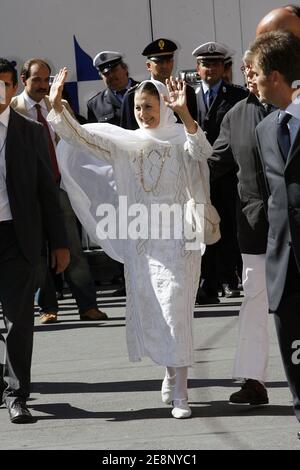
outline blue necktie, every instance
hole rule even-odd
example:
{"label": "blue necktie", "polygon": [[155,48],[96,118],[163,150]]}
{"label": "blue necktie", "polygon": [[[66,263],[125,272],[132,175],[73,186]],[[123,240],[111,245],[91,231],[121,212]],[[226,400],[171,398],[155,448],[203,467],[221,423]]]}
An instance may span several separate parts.
{"label": "blue necktie", "polygon": [[213,89],[209,89],[209,92],[207,94],[207,108],[209,109],[211,106],[214,99],[214,94]]}
{"label": "blue necktie", "polygon": [[285,161],[287,160],[287,159],[291,144],[290,138],[290,134],[289,129],[287,124],[289,120],[290,120],[292,116],[290,114],[283,112],[280,116],[277,129],[277,140]]}

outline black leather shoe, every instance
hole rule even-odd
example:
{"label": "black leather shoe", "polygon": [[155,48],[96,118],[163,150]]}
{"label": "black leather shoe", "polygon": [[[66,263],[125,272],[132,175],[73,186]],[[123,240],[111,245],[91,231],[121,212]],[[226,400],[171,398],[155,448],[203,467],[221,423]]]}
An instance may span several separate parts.
{"label": "black leather shoe", "polygon": [[196,304],[201,305],[215,304],[220,303],[217,293],[212,292],[208,293],[207,293],[200,287],[199,286],[197,293],[196,300]]}
{"label": "black leather shoe", "polygon": [[111,295],[117,297],[126,297],[126,290],[125,286],[122,287],[112,293]]}
{"label": "black leather shoe", "polygon": [[259,381],[252,379],[247,379],[240,390],[232,394],[229,399],[229,404],[250,405],[264,405],[269,403],[268,395],[266,389]]}
{"label": "black leather shoe", "polygon": [[10,420],[13,423],[21,424],[24,423],[30,423],[34,421],[34,419],[27,407],[24,401],[16,400],[14,402],[10,403],[7,404],[8,412],[9,412]]}

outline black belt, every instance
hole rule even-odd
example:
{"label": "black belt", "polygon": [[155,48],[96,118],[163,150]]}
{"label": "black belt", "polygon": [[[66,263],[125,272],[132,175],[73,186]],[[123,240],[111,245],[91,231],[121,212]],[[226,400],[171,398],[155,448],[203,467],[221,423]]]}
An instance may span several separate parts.
{"label": "black belt", "polygon": [[11,224],[13,223],[13,220],[7,220],[5,221],[0,221],[0,225],[3,225],[1,226]]}

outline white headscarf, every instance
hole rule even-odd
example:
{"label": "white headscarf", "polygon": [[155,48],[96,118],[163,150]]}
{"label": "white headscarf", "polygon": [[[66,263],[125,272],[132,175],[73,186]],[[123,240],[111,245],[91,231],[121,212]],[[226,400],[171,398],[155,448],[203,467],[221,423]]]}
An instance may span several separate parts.
{"label": "white headscarf", "polygon": [[[117,209],[118,203],[118,195],[114,178],[113,168],[105,160],[101,161],[88,151],[72,146],[62,139],[57,146],[57,157],[62,177],[62,186],[68,193],[74,211],[94,244],[100,245],[111,258],[123,262],[123,242],[119,240],[98,240],[96,233],[97,218],[93,208],[102,203],[112,203]],[[125,151],[133,151],[144,146],[156,144],[166,146],[170,146],[178,144],[184,144],[186,137],[183,125],[177,123],[173,112],[164,102],[162,95],[168,96],[168,91],[165,85],[155,80],[147,80],[140,85],[146,82],[153,83],[159,93],[160,107],[160,123],[155,129],[144,128],[138,121],[140,128],[134,131],[121,128],[117,125],[97,123],[83,125],[90,133],[97,134],[103,138],[108,139],[117,146]]]}

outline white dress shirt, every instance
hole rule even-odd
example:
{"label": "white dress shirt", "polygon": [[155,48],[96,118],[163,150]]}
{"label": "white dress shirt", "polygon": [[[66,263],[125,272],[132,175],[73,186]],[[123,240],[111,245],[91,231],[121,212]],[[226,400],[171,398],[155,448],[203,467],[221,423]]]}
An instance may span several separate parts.
{"label": "white dress shirt", "polygon": [[6,179],[6,162],[5,155],[6,143],[7,131],[10,114],[10,107],[8,106],[0,115],[0,221],[12,220],[12,216],[7,192]]}
{"label": "white dress shirt", "polygon": [[295,102],[291,102],[287,108],[286,107],[285,112],[291,115],[292,115],[292,117],[289,121],[287,125],[290,133],[290,138],[291,146],[292,146],[298,132],[300,128],[300,104]]}
{"label": "white dress shirt", "polygon": [[[39,104],[41,107],[41,112],[46,121],[46,119],[48,114],[48,110],[46,105],[44,99],[42,100],[38,103],[31,98],[27,93],[25,89],[22,94],[23,94],[25,104],[28,116],[34,120],[38,121],[37,116],[37,110],[35,107],[36,104]],[[51,126],[49,124],[48,126],[50,133],[54,145],[54,149],[56,147],[55,134]]]}

